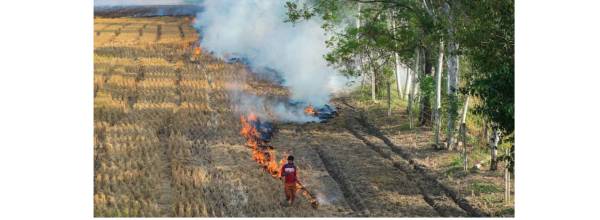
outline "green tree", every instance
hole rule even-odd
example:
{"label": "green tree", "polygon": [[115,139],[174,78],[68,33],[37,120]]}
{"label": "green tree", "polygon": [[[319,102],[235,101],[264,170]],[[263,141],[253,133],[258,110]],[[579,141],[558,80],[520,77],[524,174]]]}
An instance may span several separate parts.
{"label": "green tree", "polygon": [[[448,90],[445,94],[447,117],[447,141],[451,147],[459,101],[458,95],[479,97],[480,104],[474,107],[474,112],[484,117],[496,129],[500,130],[505,134],[512,134],[514,130],[514,0],[484,0],[480,1],[460,0],[455,1],[433,0],[348,0],[310,0],[299,6],[296,1],[288,1],[286,5],[288,12],[288,22],[298,22],[318,16],[322,19],[324,28],[332,35],[326,44],[333,50],[324,58],[346,74],[354,76],[363,76],[367,70],[382,69],[387,65],[394,66],[393,58],[398,53],[399,60],[412,68],[420,85],[421,104],[420,104],[419,125],[431,125],[432,105],[435,90],[434,71],[438,68],[446,69]],[[438,64],[439,56],[445,53],[447,57],[447,67]],[[459,60],[464,60],[463,65],[469,65],[463,73],[459,74]],[[359,26],[349,25],[348,21],[357,17]],[[440,42],[446,42],[446,49],[440,51]],[[366,69],[362,68],[362,58],[367,58]],[[379,80],[379,87],[388,81]],[[342,31],[334,27],[346,26]],[[458,78],[465,82],[459,84]],[[391,21],[393,28],[388,25]]]}

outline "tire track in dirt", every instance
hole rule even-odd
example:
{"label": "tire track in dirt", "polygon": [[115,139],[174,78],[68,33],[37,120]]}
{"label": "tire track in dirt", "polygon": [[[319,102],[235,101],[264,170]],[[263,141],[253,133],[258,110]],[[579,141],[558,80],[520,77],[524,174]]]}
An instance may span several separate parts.
{"label": "tire track in dirt", "polygon": [[346,129],[354,136],[359,139],[377,153],[384,158],[392,162],[393,167],[406,174],[413,180],[412,185],[417,188],[418,188],[425,202],[429,205],[439,214],[444,217],[464,216],[467,214],[461,210],[460,207],[448,205],[450,199],[446,197],[440,196],[436,196],[427,189],[431,189],[432,186],[422,179],[413,171],[411,171],[407,164],[403,164],[397,161],[394,161],[389,152],[385,152],[382,148],[371,142],[361,135],[355,130],[351,126],[346,126]]}
{"label": "tire track in dirt", "polygon": [[330,161],[335,161],[327,153],[317,146],[320,146],[313,142],[314,138],[308,132],[307,139],[311,147],[317,154],[329,175],[336,183],[338,187],[342,192],[345,200],[347,201],[349,206],[352,210],[357,216],[368,216],[371,212],[365,207],[364,203],[360,197],[355,193],[356,191],[352,185],[345,180],[346,178],[343,173],[337,165]]}
{"label": "tire track in dirt", "polygon": [[[318,123],[306,125],[308,132],[312,135],[299,137],[304,144],[298,145],[311,150],[318,157],[314,152],[321,151],[322,160],[335,165],[336,171],[340,174],[342,181],[351,186],[351,192],[360,199],[368,211],[368,217],[412,217],[416,216],[427,217],[441,216],[437,211],[424,201],[419,189],[414,185],[407,174],[398,171],[389,161],[384,159],[345,129],[340,116],[325,124]],[[339,199],[344,198],[346,203],[353,203],[352,199],[344,197],[341,187],[337,185]],[[322,172],[326,173],[325,165],[318,164]],[[347,209],[356,216],[348,205],[346,205]],[[336,184],[332,177],[331,183]]]}
{"label": "tire track in dirt", "polygon": [[354,112],[360,116],[354,118],[360,125],[366,129],[367,133],[383,141],[391,150],[409,163],[410,165],[426,182],[431,183],[431,186],[441,189],[446,195],[452,199],[452,201],[468,214],[473,217],[485,217],[489,215],[469,204],[467,200],[461,197],[457,193],[428,173],[427,168],[414,160],[410,154],[394,144],[378,129],[372,125],[368,123],[367,119],[363,112],[358,110],[343,100],[342,103],[350,108]]}

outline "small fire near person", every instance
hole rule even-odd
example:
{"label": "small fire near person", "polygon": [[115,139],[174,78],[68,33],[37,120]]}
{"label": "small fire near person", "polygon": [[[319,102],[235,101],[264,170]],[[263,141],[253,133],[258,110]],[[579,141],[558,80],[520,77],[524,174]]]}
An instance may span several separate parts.
{"label": "small fire near person", "polygon": [[[252,150],[253,159],[267,172],[274,178],[280,179],[281,177],[279,170],[280,167],[287,163],[287,155],[284,154],[278,164],[276,157],[276,152],[274,148],[270,143],[274,132],[273,124],[269,122],[262,122],[255,114],[251,113],[246,116],[242,115],[240,119],[242,126],[240,134],[246,138],[246,146]],[[311,192],[306,189],[302,183],[297,182],[297,189],[311,204],[314,209],[318,208],[319,204],[315,196]]]}

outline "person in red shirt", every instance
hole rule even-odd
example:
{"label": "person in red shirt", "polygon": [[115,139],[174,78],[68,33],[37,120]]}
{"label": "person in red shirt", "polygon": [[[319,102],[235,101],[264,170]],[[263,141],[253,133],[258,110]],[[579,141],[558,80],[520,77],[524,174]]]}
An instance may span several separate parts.
{"label": "person in red shirt", "polygon": [[287,159],[287,164],[283,165],[280,171],[281,176],[283,177],[284,185],[284,190],[289,206],[290,204],[291,206],[295,199],[295,195],[297,190],[296,186],[298,179],[297,181],[297,176],[298,172],[297,168],[294,164],[294,157],[290,155]]}

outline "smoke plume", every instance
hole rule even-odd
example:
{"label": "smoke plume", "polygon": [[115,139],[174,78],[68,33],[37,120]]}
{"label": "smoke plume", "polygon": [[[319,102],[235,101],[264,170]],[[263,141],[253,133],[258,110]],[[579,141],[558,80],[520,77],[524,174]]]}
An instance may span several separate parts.
{"label": "smoke plume", "polygon": [[348,80],[341,75],[332,67],[328,66],[323,57],[328,51],[325,42],[327,38],[319,20],[313,19],[296,24],[284,23],[286,15],[285,1],[273,0],[206,0],[199,4],[205,10],[197,14],[195,26],[201,33],[201,44],[204,49],[213,52],[215,56],[225,58],[236,56],[244,58],[252,70],[270,68],[276,71],[282,79],[281,84],[290,90],[292,100],[319,106],[329,103],[332,93],[342,90]]}

